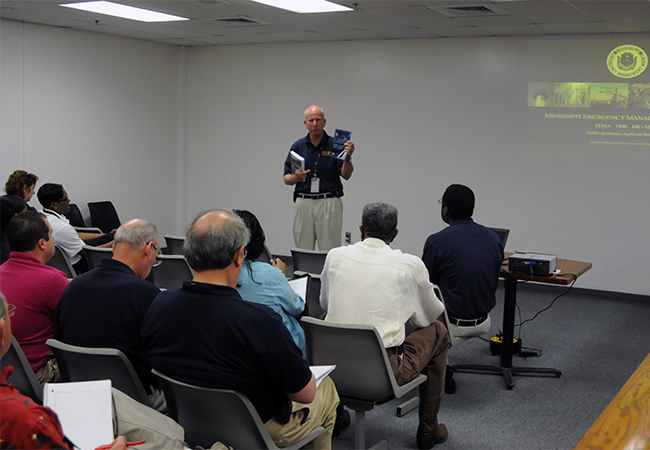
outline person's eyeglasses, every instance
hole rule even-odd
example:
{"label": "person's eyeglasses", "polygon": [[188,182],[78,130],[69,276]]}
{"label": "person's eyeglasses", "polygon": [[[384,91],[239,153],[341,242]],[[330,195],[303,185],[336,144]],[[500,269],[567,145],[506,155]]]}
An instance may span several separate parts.
{"label": "person's eyeglasses", "polygon": [[66,202],[70,201],[69,197],[67,195],[66,197],[60,200],[56,201],[57,203]]}
{"label": "person's eyeglasses", "polygon": [[13,317],[17,308],[16,306],[12,304],[8,304],[7,306],[8,306],[7,314],[9,317]]}

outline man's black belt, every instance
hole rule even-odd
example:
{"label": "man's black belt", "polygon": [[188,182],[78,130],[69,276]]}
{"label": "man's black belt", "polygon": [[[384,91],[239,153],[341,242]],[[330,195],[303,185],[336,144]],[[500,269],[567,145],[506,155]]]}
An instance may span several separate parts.
{"label": "man's black belt", "polygon": [[311,194],[297,193],[297,197],[301,198],[312,199],[317,199],[332,198],[339,197],[334,193],[329,192],[327,193]]}
{"label": "man's black belt", "polygon": [[456,326],[465,327],[475,326],[480,324],[483,323],[487,319],[488,315],[486,315],[480,318],[468,320],[466,319],[459,319],[449,316],[448,318],[450,323]]}

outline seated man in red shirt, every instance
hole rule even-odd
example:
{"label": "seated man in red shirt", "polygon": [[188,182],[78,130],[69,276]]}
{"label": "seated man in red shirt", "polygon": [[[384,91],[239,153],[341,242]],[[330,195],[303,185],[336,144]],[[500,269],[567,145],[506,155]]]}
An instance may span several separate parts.
{"label": "seated man in red shirt", "polygon": [[41,213],[27,211],[13,217],[7,228],[7,235],[12,251],[8,260],[0,266],[0,286],[8,301],[17,307],[14,320],[14,333],[40,383],[59,381],[58,367],[46,341],[53,336],[53,326],[56,308],[63,291],[68,285],[68,280],[61,271],[45,264],[55,255],[55,248],[49,223]]}
{"label": "seated man in red shirt", "polygon": [[[37,405],[28,397],[23,395],[11,385],[7,379],[13,372],[13,367],[7,365],[0,374],[0,409],[2,413],[2,421],[0,421],[0,447],[5,448],[28,449],[49,449],[58,448],[73,449],[72,444],[64,435],[56,414],[50,408]],[[4,296],[0,293],[0,356],[4,356],[10,348],[12,339],[10,316],[16,311],[14,304],[9,308]],[[112,442],[111,450],[127,450],[125,436],[121,436]]]}

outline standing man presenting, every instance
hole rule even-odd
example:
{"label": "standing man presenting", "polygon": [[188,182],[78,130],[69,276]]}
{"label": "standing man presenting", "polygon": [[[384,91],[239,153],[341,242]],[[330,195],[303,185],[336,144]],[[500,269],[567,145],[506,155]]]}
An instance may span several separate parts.
{"label": "standing man presenting", "polygon": [[291,162],[291,154],[286,157],[283,180],[286,185],[295,186],[294,192],[295,212],[293,230],[295,245],[299,248],[313,250],[317,239],[319,250],[326,250],[341,246],[343,203],[342,205],[343,188],[340,177],[349,181],[354,169],[351,159],[355,149],[354,142],[348,141],[345,145],[346,155],[344,159],[335,158],[332,154],[334,139],[324,131],[326,120],[322,108],[313,105],[306,109],[304,122],[309,134],[293,144],[290,149],[305,159],[304,169],[299,169],[292,173]]}

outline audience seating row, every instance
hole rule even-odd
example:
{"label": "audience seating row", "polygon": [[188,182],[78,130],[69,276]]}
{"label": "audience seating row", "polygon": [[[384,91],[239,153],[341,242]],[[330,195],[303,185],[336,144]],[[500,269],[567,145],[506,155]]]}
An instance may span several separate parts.
{"label": "audience seating row", "polygon": [[[315,318],[303,317],[302,321],[306,334],[308,360],[313,365],[337,365],[330,375],[337,387],[342,403],[355,411],[355,448],[365,448],[365,413],[375,406],[403,396],[426,380],[426,376],[421,374],[404,386],[397,385],[380,337],[372,326],[331,324]],[[161,382],[171,417],[184,427],[186,442],[193,448],[199,445],[207,448],[217,441],[227,443],[235,448],[276,448],[251,402],[242,394],[229,390],[203,388],[180,382],[154,370]],[[111,379],[113,386],[143,404],[151,406],[149,399],[131,363],[121,351],[114,349],[77,347],[50,338],[46,343],[56,355],[63,382]],[[9,380],[22,392],[42,405],[42,389],[15,338],[10,351],[2,359],[2,365],[12,365],[16,369]],[[323,427],[317,427],[307,438],[288,448],[300,448],[324,432]],[[386,443],[382,441],[381,446],[386,448]]]}
{"label": "audience seating row", "polygon": [[[181,288],[183,281],[191,281],[193,277],[193,272],[189,265],[183,256],[179,255],[166,255],[160,254],[157,261],[152,268],[150,276],[151,281],[160,289],[172,289]],[[47,264],[60,270],[70,279],[74,278],[77,274],[72,266],[68,257],[56,243],[55,245],[56,251],[54,256]],[[85,245],[84,249],[90,270],[98,265],[102,258],[112,258],[112,250],[109,248],[94,247]]]}
{"label": "audience seating row", "polygon": [[90,212],[91,223],[91,227],[88,227],[77,204],[70,203],[70,211],[66,216],[72,226],[79,231],[107,233],[118,228],[121,223],[117,212],[111,201],[102,201],[98,202],[90,202],[87,204]]}

